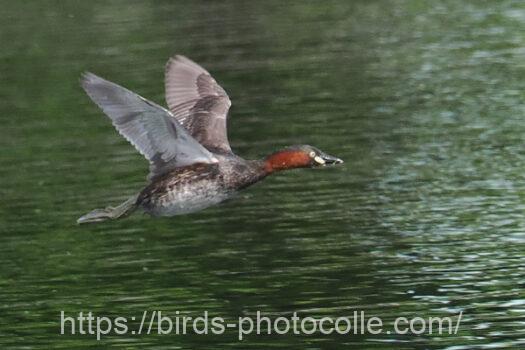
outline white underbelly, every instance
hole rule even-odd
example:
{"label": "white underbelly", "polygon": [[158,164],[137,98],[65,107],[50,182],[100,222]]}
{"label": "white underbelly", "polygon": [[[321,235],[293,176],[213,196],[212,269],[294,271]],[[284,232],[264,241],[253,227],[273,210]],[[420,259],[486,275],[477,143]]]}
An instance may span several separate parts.
{"label": "white underbelly", "polygon": [[206,186],[192,186],[184,190],[172,191],[167,193],[156,201],[155,205],[151,205],[143,209],[150,214],[156,216],[172,216],[186,214],[199,211],[217,204],[231,197],[234,193],[225,191],[218,187],[210,187],[208,183]]}

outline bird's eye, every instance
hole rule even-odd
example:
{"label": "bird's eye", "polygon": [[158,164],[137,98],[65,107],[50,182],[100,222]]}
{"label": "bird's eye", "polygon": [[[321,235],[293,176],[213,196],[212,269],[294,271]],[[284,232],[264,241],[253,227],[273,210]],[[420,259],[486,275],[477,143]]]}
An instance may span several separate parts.
{"label": "bird's eye", "polygon": [[313,158],[317,155],[316,154],[314,151],[311,151],[309,154],[310,157]]}

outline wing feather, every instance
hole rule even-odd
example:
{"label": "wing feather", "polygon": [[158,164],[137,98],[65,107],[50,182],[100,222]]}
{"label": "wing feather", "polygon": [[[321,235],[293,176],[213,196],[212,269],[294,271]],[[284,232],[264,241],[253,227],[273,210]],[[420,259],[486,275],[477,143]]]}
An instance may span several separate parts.
{"label": "wing feather", "polygon": [[179,123],[186,128],[195,139],[209,150],[227,152],[232,152],[227,137],[227,115],[232,102],[224,90],[206,70],[194,62],[183,56],[177,55],[169,60],[166,66],[165,77],[166,100],[170,110]]}
{"label": "wing feather", "polygon": [[111,119],[113,124],[122,136],[126,138],[150,163],[150,178],[157,176],[171,169],[197,163],[216,163],[217,159],[206,149],[195,140],[177,121],[169,111],[121,86],[103,79],[91,73],[85,73],[80,83],[88,95],[104,112]]}

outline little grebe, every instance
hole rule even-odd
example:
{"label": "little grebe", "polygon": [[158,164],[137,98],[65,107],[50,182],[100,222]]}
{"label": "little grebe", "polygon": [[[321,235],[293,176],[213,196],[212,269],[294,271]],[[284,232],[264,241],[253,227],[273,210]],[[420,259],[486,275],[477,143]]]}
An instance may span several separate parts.
{"label": "little grebe", "polygon": [[328,155],[314,147],[306,145],[292,146],[274,153],[261,160],[246,160],[232,153],[227,137],[227,116],[231,103],[225,91],[204,68],[183,56],[177,55],[168,61],[165,72],[166,101],[170,111],[116,84],[88,72],[83,75],[81,84],[89,96],[108,116],[120,134],[126,138],[151,163],[147,187],[118,206],[94,210],[78,219],[77,223],[88,223],[120,218],[139,208],[154,216],[170,216],[194,212],[221,202],[231,197],[239,190],[247,187],[278,171],[296,168],[316,167],[342,163],[342,160]]}

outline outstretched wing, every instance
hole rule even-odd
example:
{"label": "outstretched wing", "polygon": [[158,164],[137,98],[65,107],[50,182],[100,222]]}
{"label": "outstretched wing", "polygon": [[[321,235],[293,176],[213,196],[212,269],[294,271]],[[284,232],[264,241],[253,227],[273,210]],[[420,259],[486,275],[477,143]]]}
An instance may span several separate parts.
{"label": "outstretched wing", "polygon": [[150,162],[150,178],[160,175],[171,169],[197,163],[216,163],[217,159],[193,138],[188,133],[173,117],[169,111],[114,83],[105,80],[91,73],[85,73],[81,80],[81,85],[89,96],[104,112],[112,121],[117,130]]}
{"label": "outstretched wing", "polygon": [[183,125],[195,139],[208,149],[214,152],[232,152],[227,137],[227,114],[232,102],[224,90],[204,68],[184,56],[176,55],[167,62],[165,73],[165,85],[167,105],[179,123]]}

